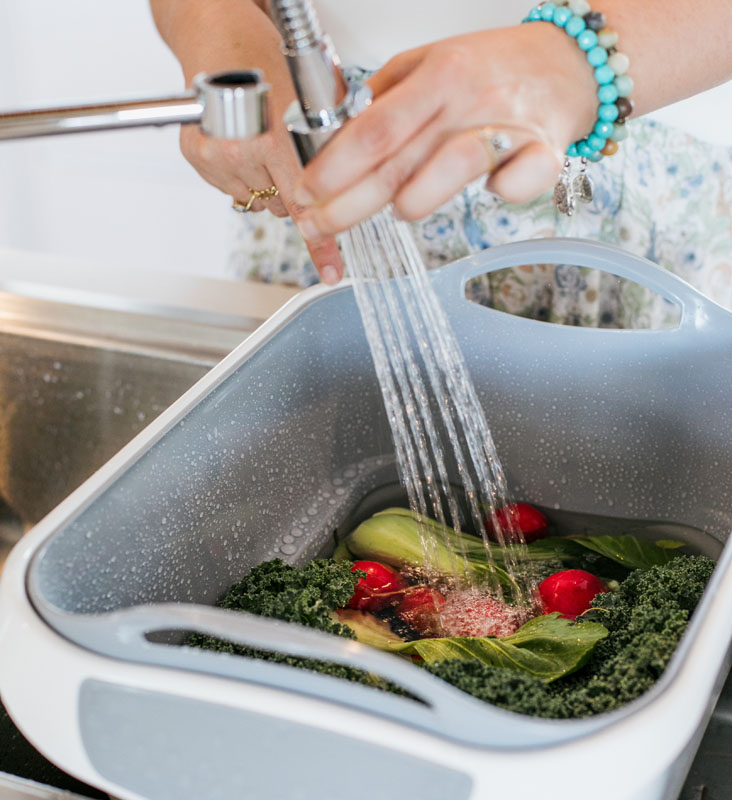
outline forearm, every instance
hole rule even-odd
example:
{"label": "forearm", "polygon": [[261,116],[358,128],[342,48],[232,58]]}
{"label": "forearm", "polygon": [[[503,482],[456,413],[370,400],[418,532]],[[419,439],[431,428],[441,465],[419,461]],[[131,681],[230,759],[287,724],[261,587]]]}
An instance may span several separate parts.
{"label": "forearm", "polygon": [[280,37],[265,11],[266,0],[150,0],[150,5],[156,25],[162,37],[180,61],[187,84],[197,72],[271,66],[268,62],[279,54]]}
{"label": "forearm", "polygon": [[594,9],[600,10],[605,14],[608,26],[620,33],[619,49],[631,58],[629,73],[635,82],[634,99],[636,116],[674,102],[724,82],[732,77],[732,49],[728,33],[732,28],[732,2],[700,2],[691,0],[591,0]]}

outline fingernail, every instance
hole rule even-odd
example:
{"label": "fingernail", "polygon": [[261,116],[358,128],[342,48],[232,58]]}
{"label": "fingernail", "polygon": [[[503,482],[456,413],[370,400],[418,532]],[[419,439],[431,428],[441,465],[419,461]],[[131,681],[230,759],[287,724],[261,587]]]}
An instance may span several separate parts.
{"label": "fingernail", "polygon": [[305,240],[310,240],[320,238],[321,234],[313,222],[309,219],[305,218],[300,218],[297,222],[298,229]]}
{"label": "fingernail", "polygon": [[297,203],[303,206],[310,206],[315,202],[315,198],[313,196],[305,187],[299,184],[295,187],[294,194],[294,198]]}
{"label": "fingernail", "polygon": [[340,279],[338,271],[334,266],[326,265],[320,269],[320,275],[323,282],[328,285],[334,285],[338,283]]}

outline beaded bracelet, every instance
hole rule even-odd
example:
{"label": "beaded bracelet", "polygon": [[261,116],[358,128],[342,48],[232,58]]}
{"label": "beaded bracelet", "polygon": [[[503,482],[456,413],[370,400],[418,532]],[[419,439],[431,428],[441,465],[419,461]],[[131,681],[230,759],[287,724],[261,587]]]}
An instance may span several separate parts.
{"label": "beaded bracelet", "polygon": [[[582,157],[583,165],[581,174],[583,190],[579,191],[580,200],[592,200],[591,184],[587,180],[584,170],[587,160],[596,162],[617,152],[619,142],[628,137],[625,122],[635,107],[630,97],[635,84],[627,73],[630,63],[628,56],[617,49],[618,33],[607,27],[604,13],[592,11],[587,0],[565,0],[559,3],[543,2],[531,10],[523,22],[544,21],[551,22],[575,39],[594,69],[594,77],[598,85],[597,97],[599,101],[598,118],[590,135],[571,144],[567,150],[567,157]],[[575,205],[570,192],[560,210],[571,215]],[[569,167],[567,162],[557,190],[561,190],[564,178],[564,188],[568,189]]]}

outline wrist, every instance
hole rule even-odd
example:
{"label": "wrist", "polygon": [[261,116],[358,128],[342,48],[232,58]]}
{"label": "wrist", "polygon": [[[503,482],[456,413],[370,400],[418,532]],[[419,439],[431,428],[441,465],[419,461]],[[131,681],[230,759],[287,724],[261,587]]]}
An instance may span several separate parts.
{"label": "wrist", "polygon": [[597,86],[594,79],[593,71],[584,54],[564,31],[551,24],[523,26],[532,55],[532,73],[536,75],[537,95],[534,100],[536,110],[540,112],[539,122],[549,136],[551,143],[563,153],[571,143],[585,136],[593,129],[597,116]]}
{"label": "wrist", "polygon": [[255,0],[208,0],[201,2],[188,1],[178,2],[174,13],[169,13],[167,17],[153,7],[160,32],[181,65],[186,85],[191,87],[194,76],[203,71],[208,72],[255,68],[271,70],[268,61],[279,54],[279,36],[272,22]]}
{"label": "wrist", "polygon": [[626,74],[630,63],[629,58],[618,49],[618,33],[607,26],[605,15],[601,11],[592,11],[588,0],[560,0],[556,3],[543,0],[533,8],[522,22],[529,23],[539,22],[541,27],[562,31],[570,41],[574,42],[592,70],[593,79],[597,86],[596,92],[597,118],[589,133],[573,141],[566,152],[570,156],[577,156],[594,161],[600,161],[604,155],[613,155],[617,150],[618,142],[627,136],[624,123],[635,107],[629,96],[634,87],[632,79]]}

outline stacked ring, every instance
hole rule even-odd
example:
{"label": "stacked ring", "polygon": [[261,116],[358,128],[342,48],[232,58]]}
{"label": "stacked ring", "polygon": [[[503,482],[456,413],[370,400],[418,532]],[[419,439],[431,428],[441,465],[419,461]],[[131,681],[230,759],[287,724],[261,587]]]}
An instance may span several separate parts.
{"label": "stacked ring", "polygon": [[245,213],[250,211],[254,202],[258,199],[264,201],[268,200],[279,195],[279,190],[274,184],[270,187],[262,190],[253,189],[247,186],[251,196],[245,204],[233,198],[232,208],[239,213]]}
{"label": "stacked ring", "polygon": [[618,148],[618,143],[627,137],[625,122],[635,107],[630,97],[634,87],[633,80],[626,74],[631,62],[628,57],[617,49],[618,33],[607,27],[604,13],[592,11],[587,0],[566,0],[560,3],[542,2],[531,10],[523,22],[542,21],[551,22],[575,39],[594,70],[594,78],[598,85],[597,95],[599,102],[597,122],[588,136],[570,145],[567,151],[568,156],[585,158],[592,161],[599,161],[604,156],[614,155]]}

